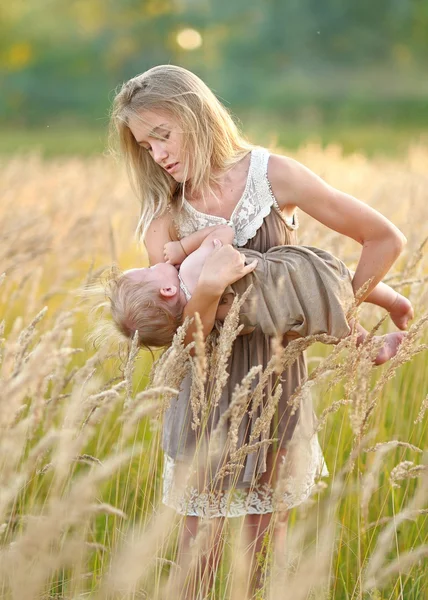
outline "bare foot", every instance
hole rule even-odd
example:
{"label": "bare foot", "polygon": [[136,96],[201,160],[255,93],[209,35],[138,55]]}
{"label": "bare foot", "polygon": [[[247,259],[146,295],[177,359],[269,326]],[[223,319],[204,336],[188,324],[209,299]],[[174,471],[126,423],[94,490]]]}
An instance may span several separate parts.
{"label": "bare foot", "polygon": [[414,313],[412,305],[409,300],[405,297],[398,293],[397,292],[397,296],[389,311],[392,320],[399,329],[403,330],[407,329],[408,322],[414,317]]}
{"label": "bare foot", "polygon": [[374,361],[376,365],[382,365],[396,355],[398,348],[406,336],[406,333],[399,332],[395,332],[380,336],[375,336],[374,339],[376,341],[382,338],[383,342],[383,345],[380,349]]}

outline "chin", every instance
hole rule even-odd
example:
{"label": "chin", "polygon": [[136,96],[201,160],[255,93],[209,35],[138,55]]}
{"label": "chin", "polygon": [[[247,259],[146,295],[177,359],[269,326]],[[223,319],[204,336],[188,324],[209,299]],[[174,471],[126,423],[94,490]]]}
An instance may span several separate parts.
{"label": "chin", "polygon": [[171,177],[178,183],[183,183],[185,181],[183,176],[180,174],[171,174]]}

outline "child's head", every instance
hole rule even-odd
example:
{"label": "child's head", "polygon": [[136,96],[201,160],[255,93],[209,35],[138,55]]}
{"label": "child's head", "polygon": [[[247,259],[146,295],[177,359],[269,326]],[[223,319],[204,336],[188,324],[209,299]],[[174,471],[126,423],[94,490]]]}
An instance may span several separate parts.
{"label": "child's head", "polygon": [[186,301],[180,288],[177,271],[173,266],[165,263],[161,263],[150,268],[132,269],[124,273],[110,282],[109,295],[112,317],[120,332],[132,339],[137,329],[140,345],[150,347],[161,347],[170,344],[177,329],[181,324],[183,311]]}
{"label": "child's head", "polygon": [[[130,171],[130,175],[142,204],[142,216],[138,231],[143,235],[153,217],[163,213],[177,188],[177,182],[201,190],[205,189],[213,182],[213,173],[225,168],[238,160],[248,151],[249,147],[241,137],[229,113],[203,81],[186,69],[172,65],[164,65],[155,67],[123,84],[114,101],[112,113],[112,131],[118,135],[120,146]],[[179,162],[179,169],[168,168]]]}

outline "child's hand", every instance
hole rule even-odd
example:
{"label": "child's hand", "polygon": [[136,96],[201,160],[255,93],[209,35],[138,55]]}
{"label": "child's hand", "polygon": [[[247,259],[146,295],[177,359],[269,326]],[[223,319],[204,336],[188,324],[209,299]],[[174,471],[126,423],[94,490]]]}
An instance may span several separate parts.
{"label": "child's hand", "polygon": [[167,242],[164,246],[164,258],[167,263],[174,265],[180,265],[186,257],[185,253],[180,242],[178,241],[173,241],[171,242]]}

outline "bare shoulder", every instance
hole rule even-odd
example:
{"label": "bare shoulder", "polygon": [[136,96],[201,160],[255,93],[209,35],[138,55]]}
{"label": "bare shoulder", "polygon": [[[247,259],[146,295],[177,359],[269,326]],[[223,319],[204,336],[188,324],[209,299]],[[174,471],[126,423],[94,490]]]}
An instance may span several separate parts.
{"label": "bare shoulder", "polygon": [[299,162],[287,156],[275,154],[271,154],[268,163],[268,176],[273,192],[278,203],[281,208],[294,207],[299,204],[299,199],[302,194],[315,184],[319,184],[321,180],[316,174]]}

